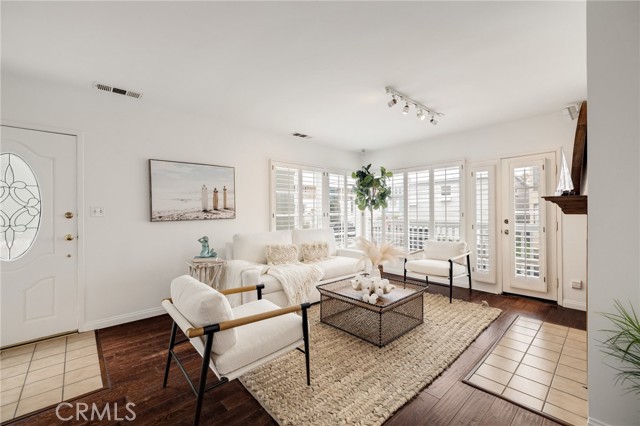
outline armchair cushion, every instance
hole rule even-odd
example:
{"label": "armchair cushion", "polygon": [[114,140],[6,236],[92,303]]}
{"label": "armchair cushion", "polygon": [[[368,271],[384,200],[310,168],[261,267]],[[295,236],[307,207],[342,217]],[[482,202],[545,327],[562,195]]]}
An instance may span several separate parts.
{"label": "armchair cushion", "polygon": [[[222,354],[212,354],[212,359],[219,373],[225,375],[236,370],[268,356],[280,350],[285,347],[303,339],[302,320],[301,316],[292,313],[237,327],[237,344]],[[263,299],[244,304],[233,309],[233,316],[239,318],[279,309],[280,307],[269,301]]]}
{"label": "armchair cushion", "polygon": [[[449,273],[449,261],[426,259],[419,259],[417,260],[410,260],[406,262],[405,267],[407,271],[418,273],[427,276],[433,276],[448,277]],[[456,276],[466,274],[466,267],[454,262],[453,265],[453,276]]]}
{"label": "armchair cushion", "polygon": [[[195,327],[202,327],[234,319],[234,315],[227,298],[216,290],[188,275],[184,275],[175,279],[171,283],[171,297],[175,307],[189,323]],[[212,347],[212,351],[217,354],[223,354],[236,344],[236,329],[215,333]]]}
{"label": "armchair cushion", "polygon": [[[423,259],[429,259],[446,261],[451,258],[462,254],[466,252],[467,248],[466,242],[427,241],[424,245]],[[464,264],[466,260],[464,257],[460,259],[453,262],[455,262]]]}

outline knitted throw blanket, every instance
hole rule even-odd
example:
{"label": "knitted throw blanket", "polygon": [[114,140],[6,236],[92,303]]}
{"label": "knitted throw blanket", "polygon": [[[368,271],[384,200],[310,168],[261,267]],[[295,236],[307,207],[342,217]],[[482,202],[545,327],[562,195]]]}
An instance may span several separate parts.
{"label": "knitted throw blanket", "polygon": [[319,281],[323,275],[323,271],[319,266],[311,264],[281,264],[269,266],[263,272],[276,278],[281,284],[289,302],[289,306],[307,302],[312,289]]}

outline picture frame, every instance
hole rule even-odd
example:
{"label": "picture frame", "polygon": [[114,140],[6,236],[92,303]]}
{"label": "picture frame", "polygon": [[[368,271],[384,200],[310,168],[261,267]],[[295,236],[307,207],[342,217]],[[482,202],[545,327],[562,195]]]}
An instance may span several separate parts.
{"label": "picture frame", "polygon": [[156,222],[202,220],[236,219],[235,174],[235,167],[154,159],[149,159],[150,221]]}

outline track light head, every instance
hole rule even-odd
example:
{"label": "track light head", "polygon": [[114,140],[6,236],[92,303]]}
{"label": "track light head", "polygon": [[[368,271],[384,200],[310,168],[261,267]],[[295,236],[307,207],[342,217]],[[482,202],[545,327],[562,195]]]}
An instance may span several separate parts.
{"label": "track light head", "polygon": [[405,115],[407,115],[409,111],[409,106],[408,102],[406,102],[402,112]]}
{"label": "track light head", "polygon": [[388,103],[388,107],[390,107],[390,108],[396,105],[397,104],[397,100],[395,95],[393,95],[391,100]]}
{"label": "track light head", "polygon": [[431,116],[430,121],[431,124],[435,126],[436,125],[438,121],[436,120],[435,116]]}
{"label": "track light head", "polygon": [[426,116],[422,110],[419,110],[417,114],[417,117],[421,120],[425,120]]}

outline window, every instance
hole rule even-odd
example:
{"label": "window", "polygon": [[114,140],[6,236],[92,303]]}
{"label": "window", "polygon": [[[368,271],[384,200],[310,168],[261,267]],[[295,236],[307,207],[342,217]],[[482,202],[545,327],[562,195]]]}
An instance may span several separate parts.
{"label": "window", "polygon": [[471,202],[471,234],[470,248],[472,252],[472,266],[474,273],[474,279],[491,283],[495,283],[496,272],[495,247],[495,165],[471,167],[471,189],[472,193]]}
{"label": "window", "polygon": [[342,247],[353,245],[357,232],[357,209],[354,202],[354,195],[351,189],[351,180],[350,173],[330,171],[324,169],[298,165],[272,162],[271,173],[272,202],[271,225],[272,230],[304,229],[330,227],[334,230],[337,246]]}
{"label": "window", "polygon": [[421,249],[427,240],[458,241],[463,238],[462,209],[462,162],[449,165],[434,166],[394,171],[394,175],[390,180],[392,195],[387,208],[383,213],[381,219],[384,223],[380,240],[391,241],[410,251]]}

